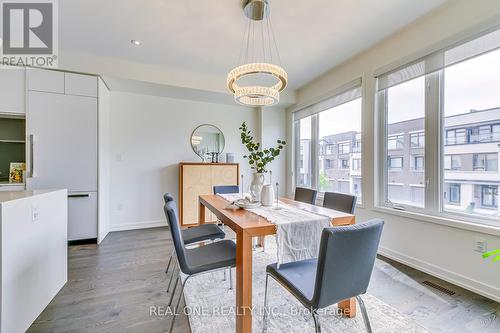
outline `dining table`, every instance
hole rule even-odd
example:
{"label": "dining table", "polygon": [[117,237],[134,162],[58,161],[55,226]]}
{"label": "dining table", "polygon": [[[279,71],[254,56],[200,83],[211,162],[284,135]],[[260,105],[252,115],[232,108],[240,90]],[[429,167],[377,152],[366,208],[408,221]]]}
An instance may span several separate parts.
{"label": "dining table", "polygon": [[[253,238],[261,238],[268,235],[272,235],[276,234],[276,225],[270,222],[266,219],[248,210],[231,207],[230,202],[218,195],[199,195],[199,224],[205,224],[205,208],[209,210],[225,225],[234,231],[236,236],[236,332],[241,333],[252,333],[252,311],[253,307],[252,296],[252,272]],[[331,226],[338,226],[350,225],[355,223],[355,216],[350,214],[326,208],[297,201],[287,198],[279,198],[280,204],[287,205],[331,218]],[[338,302],[338,306],[344,316],[351,318],[355,317],[356,313],[356,298],[352,298]]]}

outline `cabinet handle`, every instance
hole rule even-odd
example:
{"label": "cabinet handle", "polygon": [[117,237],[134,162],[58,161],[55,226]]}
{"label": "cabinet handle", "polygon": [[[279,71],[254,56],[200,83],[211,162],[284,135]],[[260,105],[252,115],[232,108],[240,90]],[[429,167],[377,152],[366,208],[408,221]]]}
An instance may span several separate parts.
{"label": "cabinet handle", "polygon": [[78,198],[89,197],[89,194],[68,194],[68,198]]}
{"label": "cabinet handle", "polygon": [[30,164],[30,170],[29,168],[30,177],[34,178],[34,136],[35,135],[31,134],[29,136],[29,146]]}

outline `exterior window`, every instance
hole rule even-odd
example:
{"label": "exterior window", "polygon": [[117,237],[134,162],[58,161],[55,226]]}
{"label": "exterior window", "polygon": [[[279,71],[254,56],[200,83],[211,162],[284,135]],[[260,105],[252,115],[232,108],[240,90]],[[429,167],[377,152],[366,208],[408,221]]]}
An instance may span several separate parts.
{"label": "exterior window", "polygon": [[459,155],[445,155],[444,158],[444,169],[447,170],[460,170],[462,166],[461,163],[461,156]]}
{"label": "exterior window", "polygon": [[348,154],[349,152],[349,144],[348,142],[338,143],[338,153],[341,154]]}
{"label": "exterior window", "polygon": [[388,139],[388,148],[389,150],[402,149],[404,146],[404,136],[402,135],[396,135],[394,136],[390,136]]}
{"label": "exterior window", "polygon": [[447,130],[446,133],[446,145],[454,145],[463,144],[467,143],[467,130],[462,128],[463,129],[459,129]]}
{"label": "exterior window", "polygon": [[474,154],[473,157],[473,170],[476,171],[498,171],[498,160],[497,153],[494,153],[490,154]]}
{"label": "exterior window", "polygon": [[496,125],[492,125],[492,141],[496,142],[499,141],[500,141],[500,124],[494,124]]}
{"label": "exterior window", "polygon": [[300,155],[299,159],[300,163],[298,167],[297,180],[297,186],[311,187],[312,176],[311,155],[311,135],[312,117],[310,116],[300,120],[298,128],[299,149]]}
{"label": "exterior window", "polygon": [[340,159],[339,162],[339,168],[342,169],[349,169],[349,160],[347,159]]}
{"label": "exterior window", "polygon": [[326,155],[330,155],[334,154],[334,147],[336,147],[332,144],[328,144],[326,145],[325,146],[325,153]]}
{"label": "exterior window", "polygon": [[390,157],[389,160],[389,169],[392,170],[401,170],[403,166],[403,157]]}
{"label": "exterior window", "polygon": [[481,188],[481,205],[484,207],[493,208],[497,208],[498,206],[498,186],[482,185]]}
{"label": "exterior window", "polygon": [[450,184],[449,187],[449,202],[452,203],[460,203],[460,184]]}
{"label": "exterior window", "polygon": [[415,171],[424,171],[424,156],[413,156],[413,162],[412,169]]}
{"label": "exterior window", "polygon": [[361,159],[356,158],[358,159],[353,159],[353,163],[352,168],[353,171],[357,171],[361,170]]}
{"label": "exterior window", "polygon": [[420,148],[424,147],[425,143],[425,136],[424,132],[421,132],[417,133],[411,133],[410,136],[410,144],[412,148]]}
{"label": "exterior window", "polygon": [[334,165],[333,160],[329,159],[325,159],[325,169],[333,169],[334,167]]}

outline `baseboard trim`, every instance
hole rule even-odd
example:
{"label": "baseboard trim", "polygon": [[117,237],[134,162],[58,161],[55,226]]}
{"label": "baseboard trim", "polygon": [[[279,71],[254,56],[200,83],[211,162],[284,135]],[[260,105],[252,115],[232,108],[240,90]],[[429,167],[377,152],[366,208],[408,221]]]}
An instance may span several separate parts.
{"label": "baseboard trim", "polygon": [[491,299],[497,302],[500,302],[500,289],[494,287],[490,285],[481,282],[439,267],[432,264],[427,263],[420,260],[383,247],[379,247],[379,254],[388,258],[429,274],[456,285]]}
{"label": "baseboard trim", "polygon": [[131,230],[142,229],[160,227],[164,227],[168,226],[166,220],[157,220],[155,221],[144,221],[140,222],[123,224],[113,225],[110,228],[109,232],[122,231]]}

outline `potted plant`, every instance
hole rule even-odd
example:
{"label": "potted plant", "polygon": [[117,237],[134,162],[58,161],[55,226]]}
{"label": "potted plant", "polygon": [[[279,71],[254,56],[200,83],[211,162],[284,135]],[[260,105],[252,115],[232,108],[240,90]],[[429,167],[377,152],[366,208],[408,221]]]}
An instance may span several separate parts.
{"label": "potted plant", "polygon": [[252,178],[250,189],[253,201],[260,201],[260,196],[262,188],[264,184],[264,174],[268,172],[266,168],[280,153],[286,144],[286,142],[282,140],[277,140],[277,145],[274,147],[262,149],[260,143],[255,142],[251,132],[248,128],[245,122],[243,122],[239,129],[241,133],[241,142],[247,149],[250,154],[242,156],[247,159],[251,168],[254,172]]}

